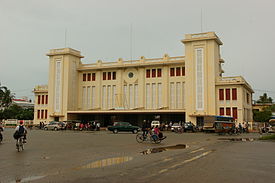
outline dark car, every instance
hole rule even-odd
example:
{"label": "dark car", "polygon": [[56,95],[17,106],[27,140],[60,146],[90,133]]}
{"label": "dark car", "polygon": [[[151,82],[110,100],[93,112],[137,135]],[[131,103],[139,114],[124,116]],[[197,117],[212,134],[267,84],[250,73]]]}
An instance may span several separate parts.
{"label": "dark car", "polygon": [[122,132],[129,132],[136,133],[138,132],[140,128],[137,126],[133,126],[128,122],[114,122],[113,126],[109,126],[108,129],[108,130],[113,132],[114,133],[118,133],[119,131]]}
{"label": "dark car", "polygon": [[190,131],[195,132],[197,131],[197,129],[195,125],[191,122],[186,122],[183,127],[184,128],[184,132]]}

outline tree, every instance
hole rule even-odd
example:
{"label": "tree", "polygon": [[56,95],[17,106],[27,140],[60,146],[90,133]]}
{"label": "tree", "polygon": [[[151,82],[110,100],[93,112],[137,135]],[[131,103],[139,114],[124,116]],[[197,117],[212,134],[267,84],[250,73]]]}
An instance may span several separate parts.
{"label": "tree", "polygon": [[259,97],[259,100],[257,100],[257,103],[272,103],[273,100],[270,96],[269,98],[265,92],[263,95]]}
{"label": "tree", "polygon": [[14,97],[14,95],[10,93],[12,92],[5,86],[1,86],[1,82],[0,84],[0,108],[5,108],[10,106],[12,102],[12,100]]}
{"label": "tree", "polygon": [[254,121],[259,122],[268,122],[270,119],[272,115],[272,113],[270,109],[271,108],[266,108],[262,111],[253,111],[253,117]]}

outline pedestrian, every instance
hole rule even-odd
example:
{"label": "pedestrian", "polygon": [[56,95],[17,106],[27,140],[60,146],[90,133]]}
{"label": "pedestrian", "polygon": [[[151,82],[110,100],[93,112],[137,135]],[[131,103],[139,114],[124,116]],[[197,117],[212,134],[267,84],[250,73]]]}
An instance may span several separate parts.
{"label": "pedestrian", "polygon": [[98,123],[100,122],[96,123],[96,131],[100,131],[100,123]]}

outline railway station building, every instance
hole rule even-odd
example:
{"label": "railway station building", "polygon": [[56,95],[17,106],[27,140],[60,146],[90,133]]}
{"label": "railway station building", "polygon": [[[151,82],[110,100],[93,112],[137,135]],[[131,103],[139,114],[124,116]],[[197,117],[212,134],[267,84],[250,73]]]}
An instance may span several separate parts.
{"label": "railway station building", "polygon": [[168,122],[190,121],[195,124],[202,125],[205,117],[214,115],[227,116],[231,116],[235,119],[236,123],[252,122],[252,96],[253,90],[246,80],[241,76],[227,77],[223,77],[223,72],[222,65],[224,62],[220,54],[220,46],[223,44],[217,35],[213,32],[207,32],[196,34],[186,34],[184,39],[180,42],[184,43],[185,56],[170,56],[166,54],[161,58],[146,58],[142,56],[137,60],[124,60],[120,58],[114,62],[107,62],[99,60],[93,63],[85,64],[81,62],[82,57],[81,52],[70,48],[54,49],[50,50],[47,55],[49,58],[49,71],[48,84],[34,87],[35,99],[35,105],[34,122],[65,121],[75,120],[88,121],[99,120],[102,126],[110,125],[115,121],[127,121],[133,124],[140,124],[144,120],[159,120],[162,122]]}

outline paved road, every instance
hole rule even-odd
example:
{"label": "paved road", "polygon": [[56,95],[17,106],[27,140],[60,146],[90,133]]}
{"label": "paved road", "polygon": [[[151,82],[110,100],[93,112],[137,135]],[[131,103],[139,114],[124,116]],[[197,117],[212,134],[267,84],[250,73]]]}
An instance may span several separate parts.
{"label": "paved road", "polygon": [[[29,132],[28,138],[28,142],[24,151],[19,153],[15,151],[15,143],[12,137],[13,130],[7,128],[4,133],[4,140],[0,147],[0,183],[20,181],[25,182],[140,182],[224,182],[275,182],[275,146],[274,142],[262,142],[258,141],[248,142],[218,140],[222,137],[215,134],[191,133],[177,134],[169,132],[165,133],[168,138],[159,145],[147,143],[138,144],[135,139],[135,134],[127,133],[113,134],[106,131],[95,132],[51,131],[47,131],[33,130]],[[167,151],[143,155],[139,153],[147,149],[170,146],[177,144],[187,144],[189,148],[181,149],[170,148]],[[240,136],[224,136],[227,138],[258,137],[258,134],[245,134]]]}

